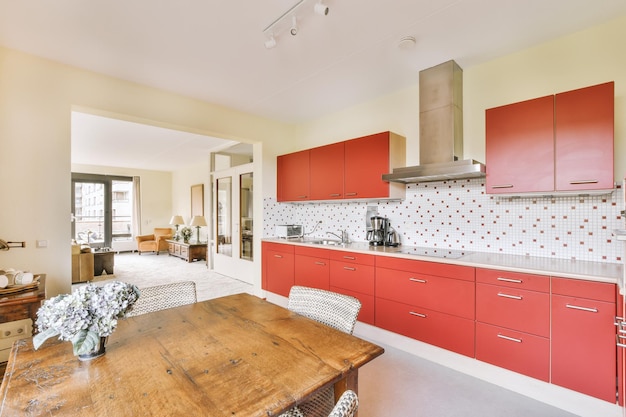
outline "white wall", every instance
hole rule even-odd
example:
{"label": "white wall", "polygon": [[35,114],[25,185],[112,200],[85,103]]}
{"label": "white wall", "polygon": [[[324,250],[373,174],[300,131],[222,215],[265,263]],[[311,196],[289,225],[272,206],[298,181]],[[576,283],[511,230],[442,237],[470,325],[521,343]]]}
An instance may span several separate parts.
{"label": "white wall", "polygon": [[[207,155],[206,162],[201,164],[186,167],[173,173],[173,195],[172,200],[173,202],[172,215],[181,215],[185,221],[185,225],[189,225],[191,218],[191,185],[203,184],[204,188],[204,216],[208,224],[211,222],[210,197],[211,184],[209,174],[209,155]],[[200,232],[200,237],[203,242],[207,240],[208,227],[201,227]],[[193,237],[197,233],[194,227],[194,232]]]}

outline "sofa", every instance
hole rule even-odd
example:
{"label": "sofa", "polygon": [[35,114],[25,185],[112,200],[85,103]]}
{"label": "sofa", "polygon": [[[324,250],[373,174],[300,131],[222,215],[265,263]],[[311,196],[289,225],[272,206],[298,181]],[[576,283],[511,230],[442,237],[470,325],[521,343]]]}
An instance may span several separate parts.
{"label": "sofa", "polygon": [[140,256],[142,252],[156,252],[157,256],[161,251],[168,251],[168,246],[167,239],[171,239],[173,236],[173,232],[171,228],[155,228],[153,234],[136,236],[138,254],[139,252]]}

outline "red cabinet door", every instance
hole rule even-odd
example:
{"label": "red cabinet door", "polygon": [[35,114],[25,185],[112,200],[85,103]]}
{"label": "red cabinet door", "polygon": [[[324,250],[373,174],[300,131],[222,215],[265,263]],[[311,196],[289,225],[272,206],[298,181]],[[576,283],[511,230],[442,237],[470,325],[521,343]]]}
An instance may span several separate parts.
{"label": "red cabinet door", "polygon": [[340,261],[330,260],[330,285],[333,287],[344,288],[348,290],[355,291],[363,294],[374,295],[375,285],[375,270],[373,266],[350,263]]}
{"label": "red cabinet door", "polygon": [[293,246],[289,245],[274,244],[264,242],[263,247],[262,264],[262,277],[263,289],[287,297],[291,288],[294,284],[294,251]]}
{"label": "red cabinet door", "polygon": [[554,96],[547,96],[535,99],[503,106],[486,110],[486,191],[491,194],[554,191]]}
{"label": "red cabinet door", "polygon": [[344,197],[344,142],[314,148],[310,150],[310,199],[315,200],[325,200],[340,199]]}
{"label": "red cabinet door", "polygon": [[588,87],[555,95],[555,112],[556,190],[562,191],[598,189],[614,189],[614,82]]}
{"label": "red cabinet door", "polygon": [[476,283],[476,320],[482,322],[514,330],[546,337],[550,337],[550,295],[547,293],[517,289],[486,284]]}
{"label": "red cabinet door", "polygon": [[535,378],[548,382],[550,369],[550,342],[548,338],[538,336],[477,322],[476,327],[476,359]]}
{"label": "red cabinet door", "polygon": [[277,201],[304,201],[310,199],[310,187],[309,183],[310,175],[310,151],[306,150],[289,154],[283,155],[277,157]]}
{"label": "red cabinet door", "polygon": [[474,283],[470,281],[439,277],[404,271],[382,268],[376,268],[376,296],[390,300],[418,306],[437,311],[462,317],[473,320],[475,315],[475,304]]}
{"label": "red cabinet door", "polygon": [[358,321],[372,325],[374,325],[375,321],[375,305],[374,296],[360,293],[343,288],[335,287],[331,286],[330,291],[351,296],[357,298],[361,303],[361,308],[358,315],[357,319]]}
{"label": "red cabinet door", "polygon": [[384,299],[376,297],[375,322],[376,326],[467,356],[474,357],[474,321],[455,316]]}
{"label": "red cabinet door", "polygon": [[390,187],[389,183],[382,180],[382,175],[390,172],[390,132],[386,132],[350,140],[345,142],[345,198],[366,198],[389,197]]}
{"label": "red cabinet door", "polygon": [[294,283],[297,285],[320,289],[329,290],[329,261],[327,257],[313,257],[295,254],[295,270]]}
{"label": "red cabinet door", "polygon": [[614,403],[616,399],[616,330],[614,323],[616,308],[615,303],[553,294],[552,299],[552,383],[561,386]]}

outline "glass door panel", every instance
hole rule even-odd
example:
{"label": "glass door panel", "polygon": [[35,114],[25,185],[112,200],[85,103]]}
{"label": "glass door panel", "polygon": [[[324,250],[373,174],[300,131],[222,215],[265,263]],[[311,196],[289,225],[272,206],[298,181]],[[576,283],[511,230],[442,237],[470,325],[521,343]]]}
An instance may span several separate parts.
{"label": "glass door panel", "polygon": [[241,227],[240,246],[240,258],[244,260],[253,261],[253,176],[252,172],[239,175],[240,183],[240,223]]}
{"label": "glass door panel", "polygon": [[217,253],[228,256],[232,256],[232,177],[217,178],[217,209],[216,218],[217,222],[216,226],[217,236],[217,240],[216,244],[217,248]]}

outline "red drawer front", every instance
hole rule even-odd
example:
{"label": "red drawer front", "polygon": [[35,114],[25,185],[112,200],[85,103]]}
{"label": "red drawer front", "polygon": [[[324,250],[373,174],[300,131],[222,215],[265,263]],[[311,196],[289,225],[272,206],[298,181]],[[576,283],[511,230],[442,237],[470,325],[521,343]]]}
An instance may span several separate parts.
{"label": "red drawer front", "polygon": [[342,251],[338,250],[330,250],[330,258],[331,260],[347,262],[358,263],[363,265],[367,265],[371,266],[375,265],[376,259],[375,255],[370,255],[358,253]]}
{"label": "red drawer front", "polygon": [[616,284],[596,282],[584,280],[562,278],[552,277],[552,293],[562,295],[611,302],[615,302]]}
{"label": "red drawer front", "polygon": [[376,296],[390,300],[396,301],[474,320],[475,314],[475,295],[474,282],[420,274],[376,267]]}
{"label": "red drawer front", "polygon": [[386,268],[406,271],[428,275],[438,276],[466,280],[471,281],[475,281],[475,269],[471,267],[423,261],[414,260],[384,256],[379,256],[376,261],[376,266]]}
{"label": "red drawer front", "polygon": [[373,296],[375,287],[375,268],[371,266],[336,261],[330,260],[330,286],[341,288]]}
{"label": "red drawer front", "polygon": [[269,242],[262,242],[262,248],[264,251],[267,250],[271,250],[276,252],[293,253],[294,253],[294,245],[288,244],[277,243]]}
{"label": "red drawer front", "polygon": [[283,296],[288,297],[291,288],[294,284],[294,254],[271,251],[266,251],[263,256],[266,262],[267,263],[263,266],[265,280],[264,278],[265,285],[264,289]]}
{"label": "red drawer front", "polygon": [[476,359],[538,379],[548,382],[550,366],[550,343],[548,338],[542,337],[482,323],[476,323]]}
{"label": "red drawer front", "polygon": [[293,245],[294,249],[294,253],[297,255],[301,255],[313,257],[324,258],[328,260],[330,254],[330,250],[322,248],[311,247],[307,246]]}
{"label": "red drawer front", "polygon": [[482,322],[549,338],[550,332],[550,294],[510,288],[478,283],[476,287],[476,320]]}
{"label": "red drawer front", "polygon": [[556,295],[552,295],[552,302],[552,383],[611,402],[615,402],[616,360],[615,339],[616,329],[613,323],[616,309],[615,303]]}
{"label": "red drawer front", "polygon": [[476,282],[479,282],[489,284],[535,291],[546,292],[550,292],[550,278],[547,276],[512,272],[497,270],[476,268]]}
{"label": "red drawer front", "polygon": [[376,298],[375,322],[376,326],[397,333],[470,357],[474,357],[474,321],[454,316],[383,299]]}
{"label": "red drawer front", "polygon": [[336,292],[342,294],[349,295],[358,299],[362,303],[361,308],[357,319],[358,321],[372,325],[374,325],[375,319],[375,303],[373,295],[368,295],[349,290],[343,288],[335,287],[330,287],[330,291]]}
{"label": "red drawer front", "polygon": [[320,289],[329,290],[329,279],[330,261],[326,258],[318,258],[299,255],[295,255],[295,274],[294,279],[295,285],[297,285]]}

